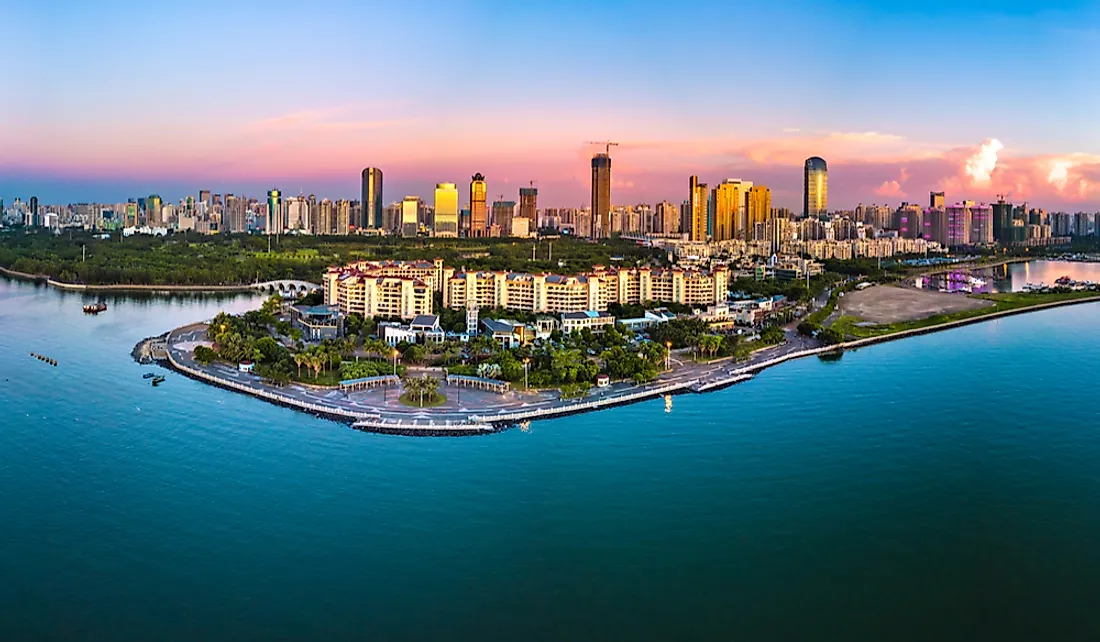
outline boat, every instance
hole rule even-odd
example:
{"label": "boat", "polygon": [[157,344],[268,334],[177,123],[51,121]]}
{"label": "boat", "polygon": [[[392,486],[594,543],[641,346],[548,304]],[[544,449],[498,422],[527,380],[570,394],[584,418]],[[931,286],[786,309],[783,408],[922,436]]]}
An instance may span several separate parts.
{"label": "boat", "polygon": [[156,386],[165,381],[165,376],[161,376],[157,375],[159,376],[154,376],[152,379],[152,386]]}
{"label": "boat", "polygon": [[100,301],[96,303],[83,306],[84,313],[91,314],[97,314],[103,312],[107,310],[107,303]]}
{"label": "boat", "polygon": [[143,379],[151,379],[158,376],[151,372],[146,372],[148,373],[143,374]]}

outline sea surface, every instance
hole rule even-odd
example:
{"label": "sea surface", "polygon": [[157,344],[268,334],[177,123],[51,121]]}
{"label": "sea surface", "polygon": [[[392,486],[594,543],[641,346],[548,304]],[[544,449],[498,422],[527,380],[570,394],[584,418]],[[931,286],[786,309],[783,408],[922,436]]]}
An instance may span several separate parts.
{"label": "sea surface", "polygon": [[[0,279],[0,640],[766,640],[1099,640],[1100,592],[1100,304],[1086,304],[1022,315],[852,351],[833,363],[809,358],[769,369],[749,382],[718,392],[653,401],[478,438],[416,438],[368,434],[171,374],[158,389],[150,386],[129,354],[136,341],[185,323],[258,305],[257,298],[115,297],[101,316],[82,315],[83,296]],[[59,360],[55,368],[29,357],[31,351]]]}

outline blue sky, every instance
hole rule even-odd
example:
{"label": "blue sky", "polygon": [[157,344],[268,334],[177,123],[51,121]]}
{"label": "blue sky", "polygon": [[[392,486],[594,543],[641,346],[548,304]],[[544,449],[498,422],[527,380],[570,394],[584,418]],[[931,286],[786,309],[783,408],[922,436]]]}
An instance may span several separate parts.
{"label": "blue sky", "polygon": [[[586,140],[616,139],[616,201],[681,200],[688,172],[716,181],[732,174],[771,183],[779,201],[798,196],[800,158],[820,154],[830,161],[834,207],[873,201],[877,195],[919,194],[946,184],[964,198],[1005,190],[1054,204],[1100,202],[1091,182],[1100,161],[1100,132],[1094,121],[1100,90],[1092,79],[1100,35],[1100,10],[1096,3],[950,2],[543,2],[138,2],[123,0],[80,2],[5,0],[0,6],[7,55],[0,58],[0,77],[7,97],[0,105],[0,193],[7,201],[35,190],[43,201],[115,200],[156,190],[172,199],[206,186],[218,191],[257,193],[274,183],[285,189],[350,198],[361,166],[378,165],[387,173],[387,198],[428,191],[436,181],[462,182],[482,170],[505,191],[538,179],[547,204],[581,204],[586,192]],[[990,184],[968,184],[959,164],[990,138],[1004,144]],[[1069,163],[1068,183],[1057,189],[1046,178],[1056,163]]]}

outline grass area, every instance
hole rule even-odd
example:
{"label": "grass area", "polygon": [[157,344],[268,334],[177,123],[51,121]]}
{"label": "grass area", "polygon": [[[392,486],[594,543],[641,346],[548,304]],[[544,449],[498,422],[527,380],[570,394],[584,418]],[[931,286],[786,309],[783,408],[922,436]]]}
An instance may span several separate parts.
{"label": "grass area", "polygon": [[426,408],[437,407],[443,405],[447,399],[444,394],[436,392],[431,395],[425,395],[423,399],[423,405],[421,405],[421,400],[419,394],[407,393],[401,394],[399,398],[400,403],[404,405],[416,408]]}
{"label": "grass area", "polygon": [[882,336],[904,331],[929,327],[945,323],[986,316],[995,313],[1035,306],[1048,303],[1081,299],[1100,296],[1097,292],[1087,291],[1069,291],[1065,292],[1034,293],[1020,292],[973,295],[973,297],[995,302],[993,306],[968,310],[947,314],[937,314],[922,319],[869,326],[858,326],[863,321],[855,316],[843,315],[829,327],[839,332],[847,339],[858,339]]}

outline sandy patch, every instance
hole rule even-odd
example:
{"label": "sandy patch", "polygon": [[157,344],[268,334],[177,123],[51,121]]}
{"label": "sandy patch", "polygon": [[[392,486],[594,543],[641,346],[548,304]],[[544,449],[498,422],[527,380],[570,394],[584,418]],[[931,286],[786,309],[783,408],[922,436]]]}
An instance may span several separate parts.
{"label": "sandy patch", "polygon": [[970,298],[963,294],[945,293],[886,285],[878,285],[863,290],[846,293],[840,300],[839,307],[843,314],[854,316],[872,323],[883,324],[922,319],[937,314],[946,314],[995,305],[992,301]]}

